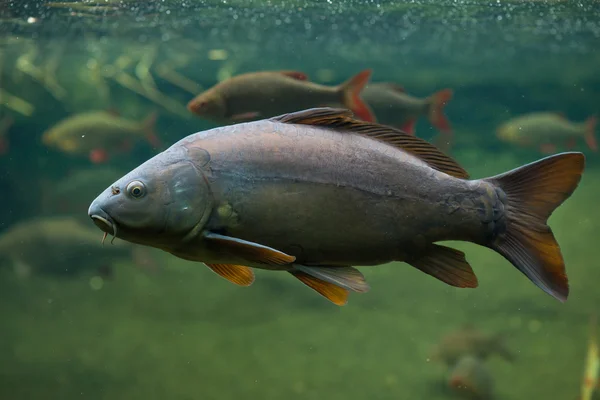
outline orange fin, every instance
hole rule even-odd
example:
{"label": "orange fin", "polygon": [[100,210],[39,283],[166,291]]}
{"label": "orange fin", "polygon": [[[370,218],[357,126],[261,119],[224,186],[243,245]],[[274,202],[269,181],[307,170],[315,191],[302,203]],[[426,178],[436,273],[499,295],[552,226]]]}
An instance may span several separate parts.
{"label": "orange fin", "polygon": [[349,291],[331,283],[319,279],[300,271],[290,271],[291,274],[303,283],[333,303],[339,306],[346,305]]}
{"label": "orange fin", "polygon": [[249,286],[253,283],[255,278],[254,273],[251,268],[244,266],[239,265],[223,264],[215,264],[205,263],[210,269],[222,277],[235,284],[241,286]]}
{"label": "orange fin", "polygon": [[372,72],[372,71],[368,69],[359,73],[341,85],[339,86],[342,96],[342,104],[354,113],[359,118],[365,121],[372,122],[376,120],[374,115],[369,106],[365,103],[361,97],[361,92],[368,83]]}
{"label": "orange fin", "polygon": [[293,264],[294,269],[305,273],[319,279],[352,291],[362,293],[368,292],[370,288],[361,272],[354,268],[349,266],[306,266],[297,264]]}
{"label": "orange fin", "polygon": [[595,135],[595,131],[597,123],[597,116],[591,116],[585,123],[586,127],[585,132],[585,140],[589,148],[595,152],[599,151],[598,150],[598,146],[597,141]]}
{"label": "orange fin", "polygon": [[324,108],[315,108],[286,114],[271,118],[270,120],[283,123],[300,124],[325,127],[340,132],[348,132],[366,136],[385,143],[410,154],[426,163],[432,168],[458,178],[468,178],[468,173],[453,159],[425,140],[410,135],[405,132],[389,126],[361,121],[353,118],[350,112],[344,109]]}
{"label": "orange fin", "polygon": [[550,156],[496,176],[483,179],[499,188],[505,195],[505,216],[506,231],[492,239],[487,245],[502,255],[542,290],[562,302],[566,301],[569,291],[568,280],[560,248],[547,221],[550,216],[576,189],[581,179],[585,165],[585,158],[582,153],[570,152]]}
{"label": "orange fin", "polygon": [[90,151],[89,158],[92,163],[97,164],[103,163],[107,161],[109,157],[107,152],[103,149],[94,149]]}
{"label": "orange fin", "polygon": [[410,120],[400,127],[400,129],[409,134],[413,136],[415,136],[415,129],[416,119],[411,119],[413,120]]}
{"label": "orange fin", "polygon": [[409,262],[409,264],[451,286],[465,288],[475,288],[479,285],[477,278],[468,262],[466,260],[463,252],[444,246],[433,244],[423,256]]}
{"label": "orange fin", "polygon": [[154,111],[147,116],[142,123],[142,129],[144,132],[147,140],[151,145],[155,149],[159,149],[163,148],[163,144],[158,136],[155,131],[157,118],[158,116],[158,112]]}
{"label": "orange fin", "polygon": [[273,265],[285,265],[293,263],[296,259],[296,257],[284,253],[275,249],[255,243],[236,238],[230,237],[209,232],[203,234],[206,241],[217,251],[232,255],[254,263]]}
{"label": "orange fin", "polygon": [[453,91],[450,89],[444,89],[432,95],[429,99],[430,103],[429,114],[429,119],[432,125],[442,132],[447,132],[451,131],[451,127],[449,121],[445,115],[443,110],[446,105],[451,99],[453,95]]}
{"label": "orange fin", "polygon": [[308,76],[304,73],[303,72],[295,71],[283,70],[285,71],[279,71],[284,75],[294,79],[304,81],[308,80]]}
{"label": "orange fin", "polygon": [[252,112],[247,112],[233,115],[229,118],[234,121],[238,122],[247,121],[253,120],[257,118],[261,115],[260,112],[254,111],[250,111]]}

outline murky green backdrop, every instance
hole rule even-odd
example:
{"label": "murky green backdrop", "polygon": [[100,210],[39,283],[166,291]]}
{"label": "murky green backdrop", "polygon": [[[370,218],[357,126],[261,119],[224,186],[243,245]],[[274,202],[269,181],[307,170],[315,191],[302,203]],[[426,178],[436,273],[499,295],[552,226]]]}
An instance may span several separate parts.
{"label": "murky green backdrop", "polygon": [[[287,275],[258,270],[256,282],[249,288],[235,287],[203,266],[153,251],[153,268],[137,268],[129,258],[114,259],[114,279],[101,279],[92,269],[72,278],[42,273],[20,278],[6,259],[0,269],[0,399],[346,399],[453,399],[444,386],[447,370],[429,359],[431,350],[443,334],[468,322],[487,332],[508,332],[508,343],[518,357],[513,364],[494,358],[489,361],[499,399],[574,399],[578,396],[587,346],[588,322],[600,303],[600,158],[581,143],[578,149],[587,154],[587,168],[578,191],[549,219],[565,258],[572,292],[564,305],[542,292],[495,252],[459,242],[479,278],[479,289],[454,289],[403,263],[361,268],[372,288],[368,294],[352,295],[347,306],[338,308]],[[64,181],[79,170],[95,168],[87,159],[68,156],[45,147],[39,139],[46,129],[69,114],[94,109],[117,109],[127,118],[140,119],[153,110],[159,111],[157,133],[169,144],[189,134],[215,126],[189,114],[184,106],[197,92],[238,73],[266,69],[303,70],[316,82],[336,84],[365,68],[373,68],[372,81],[395,81],[419,97],[449,86],[456,94],[446,109],[457,139],[451,154],[476,178],[496,174],[542,157],[538,151],[501,144],[495,136],[496,125],[513,116],[532,111],[560,111],[576,122],[600,112],[600,3],[593,1],[247,1],[99,1],[85,10],[81,2],[68,7],[51,7],[44,1],[0,0],[0,117],[9,115],[16,121],[9,131],[10,149],[0,160],[0,232],[21,221],[41,215],[71,214],[87,221],[87,204],[117,176],[112,176],[90,188],[89,182]],[[142,145],[108,163],[119,175],[155,154]],[[417,135],[430,140],[437,134],[427,122],[417,124]],[[89,258],[67,259],[71,269],[85,268]],[[60,207],[48,205],[59,190],[66,191]],[[15,111],[13,95],[25,101]]]}

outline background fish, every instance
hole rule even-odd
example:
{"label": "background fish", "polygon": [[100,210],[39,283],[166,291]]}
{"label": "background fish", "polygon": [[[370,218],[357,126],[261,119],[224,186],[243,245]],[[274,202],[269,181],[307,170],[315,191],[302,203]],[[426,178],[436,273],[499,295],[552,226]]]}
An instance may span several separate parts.
{"label": "background fish", "polygon": [[448,380],[449,387],[465,398],[483,400],[493,398],[493,378],[490,372],[482,361],[476,357],[471,355],[467,355],[460,358],[455,366],[451,371]]}
{"label": "background fish", "polygon": [[187,106],[192,113],[217,122],[238,122],[270,117],[286,113],[319,106],[342,106],[352,110],[360,119],[373,122],[374,118],[369,108],[360,97],[361,92],[371,76],[371,70],[364,70],[344,83],[333,87],[310,82],[306,74],[296,71],[268,71],[247,73],[235,76],[216,85],[192,99]]}
{"label": "background fish", "polygon": [[114,111],[92,111],[73,115],[57,123],[43,134],[42,141],[46,146],[55,148],[65,153],[89,156],[90,160],[95,163],[106,162],[111,152],[128,150],[134,142],[145,138],[153,147],[159,148],[163,145],[154,131],[157,115],[154,111],[143,122],[132,121],[121,117]]}
{"label": "background fish", "polygon": [[10,227],[0,234],[0,258],[6,266],[11,266],[19,275],[26,276],[31,274],[70,275],[77,275],[85,271],[100,271],[104,276],[110,269],[110,265],[119,257],[130,257],[133,245],[123,242],[115,242],[115,246],[102,246],[96,230],[71,217],[45,217],[43,218],[33,218],[19,223]]}
{"label": "background fish", "polygon": [[449,366],[453,366],[462,357],[466,355],[471,355],[485,361],[489,356],[497,354],[508,361],[514,361],[515,356],[507,347],[504,341],[505,336],[500,334],[490,335],[475,329],[472,325],[467,325],[462,328],[444,335],[441,341],[435,348],[432,355],[433,359],[438,360]]}
{"label": "background fish", "polygon": [[451,100],[453,93],[451,89],[444,89],[437,92],[426,98],[421,99],[408,94],[403,87],[397,84],[389,82],[381,83],[369,83],[363,92],[363,98],[367,102],[374,112],[378,122],[387,125],[397,127],[409,133],[414,135],[414,128],[417,120],[423,116],[427,117],[431,124],[449,137],[451,133],[451,128],[450,123],[444,114],[443,110],[447,103]]}
{"label": "background fish", "polygon": [[506,258],[540,288],[557,299],[565,301],[569,293],[564,263],[558,244],[546,222],[549,216],[578,186],[584,167],[584,156],[580,153],[569,153],[546,158],[494,177],[467,181],[468,175],[456,162],[425,141],[389,127],[356,120],[349,111],[324,108],[307,110],[260,121],[214,129],[188,136],[119,179],[92,202],[87,213],[100,229],[128,241],[162,249],[180,258],[203,262],[216,273],[239,285],[249,286],[254,280],[253,268],[286,271],[337,305],[346,304],[349,291],[364,292],[370,290],[362,274],[352,265],[376,265],[394,261],[405,261],[416,268],[450,285],[458,287],[477,287],[477,279],[461,251],[433,243],[442,240],[465,240],[491,248]]}
{"label": "background fish", "polygon": [[592,116],[582,123],[575,123],[568,120],[560,113],[544,112],[537,112],[523,115],[512,119],[499,126],[497,130],[497,134],[500,139],[506,142],[522,146],[533,147],[538,147],[543,153],[552,153],[556,151],[558,147],[563,146],[570,148],[574,148],[581,139],[585,140],[589,148],[594,151],[598,151],[598,147],[595,135],[597,120],[596,116]]}
{"label": "background fish", "polygon": [[124,171],[112,167],[104,166],[93,166],[93,167],[75,170],[65,174],[64,178],[60,180],[48,180],[42,181],[40,192],[40,208],[42,213],[46,215],[70,215],[77,219],[87,218],[86,211],[90,203],[97,195],[97,188],[106,186],[122,175]]}

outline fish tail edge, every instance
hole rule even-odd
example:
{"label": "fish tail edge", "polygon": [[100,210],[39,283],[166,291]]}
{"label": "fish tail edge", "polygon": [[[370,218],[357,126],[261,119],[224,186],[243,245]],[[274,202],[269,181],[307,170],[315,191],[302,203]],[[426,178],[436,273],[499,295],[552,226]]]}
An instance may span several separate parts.
{"label": "fish tail edge", "polygon": [[428,117],[432,125],[445,134],[449,136],[452,132],[451,125],[447,117],[444,113],[444,109],[448,102],[452,99],[453,95],[452,89],[446,88],[434,93],[429,99],[429,110]]}
{"label": "fish tail edge", "polygon": [[349,109],[359,118],[368,122],[375,122],[376,119],[368,104],[362,99],[361,92],[368,83],[373,70],[367,69],[360,72],[339,86],[342,97],[342,104]]}
{"label": "fish tail edge", "polygon": [[499,175],[484,179],[502,190],[504,196],[506,230],[495,237],[487,246],[499,253],[542,290],[562,302],[566,302],[569,292],[568,279],[561,250],[547,221],[551,214],[572,194],[579,184],[585,167],[585,156],[579,152],[566,152],[547,157]]}

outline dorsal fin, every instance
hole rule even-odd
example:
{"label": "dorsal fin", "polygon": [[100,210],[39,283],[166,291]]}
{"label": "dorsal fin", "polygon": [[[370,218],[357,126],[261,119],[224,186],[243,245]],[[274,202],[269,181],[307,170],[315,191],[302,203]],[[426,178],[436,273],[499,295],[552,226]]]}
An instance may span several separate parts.
{"label": "dorsal fin", "polygon": [[282,71],[278,71],[282,74],[291,78],[298,80],[304,81],[308,80],[308,76],[304,73],[299,71],[283,70]]}
{"label": "dorsal fin", "polygon": [[345,109],[325,108],[313,108],[271,118],[271,120],[283,123],[313,125],[341,131],[348,131],[364,135],[388,144],[404,151],[416,157],[425,162],[431,167],[452,176],[465,179],[469,177],[468,173],[453,159],[428,142],[395,128],[379,124],[362,121],[355,119],[351,111]]}

